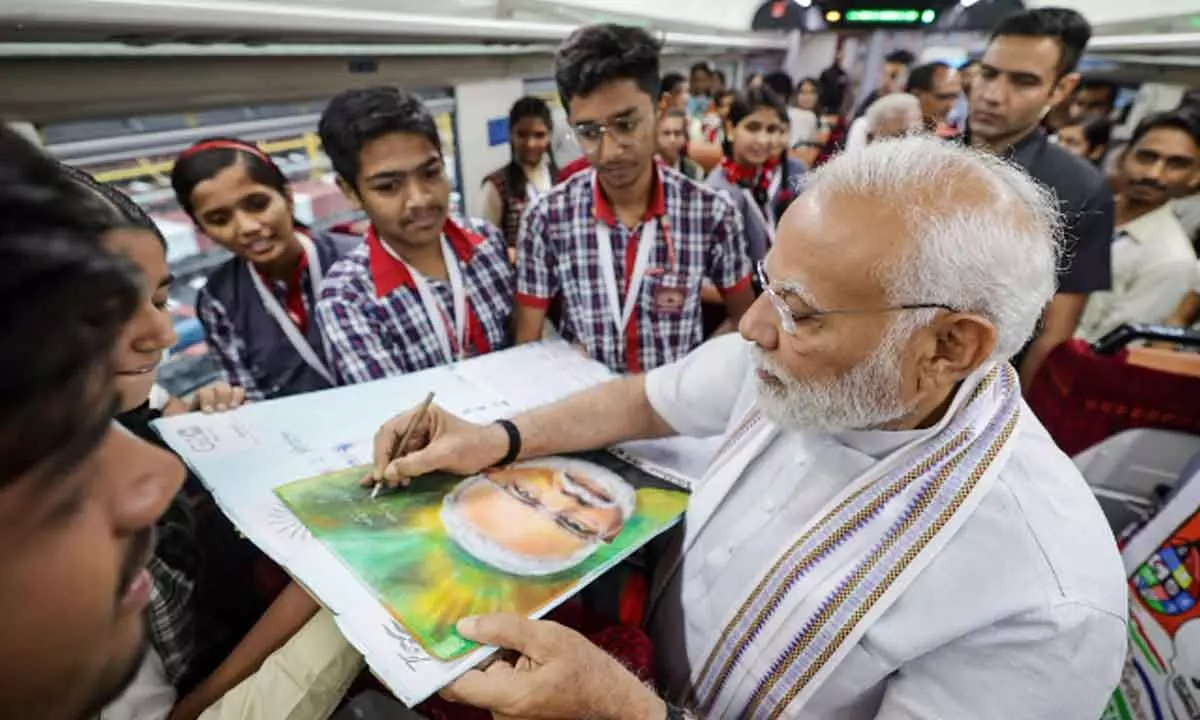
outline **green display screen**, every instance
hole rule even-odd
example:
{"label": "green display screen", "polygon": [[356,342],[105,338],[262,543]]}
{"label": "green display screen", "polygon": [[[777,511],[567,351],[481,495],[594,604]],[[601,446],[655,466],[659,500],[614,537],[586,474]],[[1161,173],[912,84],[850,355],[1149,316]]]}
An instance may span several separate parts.
{"label": "green display screen", "polygon": [[934,9],[851,9],[845,11],[844,17],[846,23],[883,24],[914,24],[919,23],[932,24],[938,15]]}

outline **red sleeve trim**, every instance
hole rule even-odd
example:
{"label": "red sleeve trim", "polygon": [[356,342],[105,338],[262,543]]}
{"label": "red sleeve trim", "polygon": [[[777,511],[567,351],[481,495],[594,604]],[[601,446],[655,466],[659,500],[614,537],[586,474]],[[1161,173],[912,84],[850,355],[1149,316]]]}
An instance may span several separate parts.
{"label": "red sleeve trim", "polygon": [[549,308],[551,302],[551,298],[543,298],[518,292],[515,295],[515,302],[520,305],[541,310],[545,310]]}
{"label": "red sleeve trim", "polygon": [[747,274],[733,285],[726,288],[720,288],[721,295],[727,295],[738,292],[749,287],[751,283],[751,274]]}

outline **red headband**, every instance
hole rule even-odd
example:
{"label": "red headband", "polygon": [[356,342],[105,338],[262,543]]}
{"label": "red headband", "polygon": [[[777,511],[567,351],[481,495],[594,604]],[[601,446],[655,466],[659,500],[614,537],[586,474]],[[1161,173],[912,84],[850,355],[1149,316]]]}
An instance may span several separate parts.
{"label": "red headband", "polygon": [[203,151],[213,149],[226,149],[246,152],[256,156],[266,162],[273,165],[275,163],[263,151],[256,146],[248,143],[232,140],[211,140],[197,143],[181,152],[178,159],[182,159]]}

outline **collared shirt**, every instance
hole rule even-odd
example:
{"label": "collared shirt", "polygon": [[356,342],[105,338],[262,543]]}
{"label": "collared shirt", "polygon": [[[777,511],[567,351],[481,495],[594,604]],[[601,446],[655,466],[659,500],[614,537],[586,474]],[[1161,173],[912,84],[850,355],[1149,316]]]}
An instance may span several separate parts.
{"label": "collared shirt", "polygon": [[[218,361],[226,383],[244,388],[248,401],[260,401],[280,394],[279,385],[250,362],[246,342],[235,326],[225,306],[211,294],[202,290],[198,295],[196,304],[197,316],[205,331],[206,342]],[[308,322],[312,321],[316,302],[311,289],[312,283],[309,269],[306,264],[300,275],[300,297]],[[282,280],[265,278],[265,284],[284,308],[289,307],[289,283]]]}
{"label": "collared shirt", "polygon": [[[1029,175],[1051,189],[1058,198],[1065,225],[1063,257],[1058,274],[1058,293],[1086,294],[1108,289],[1112,286],[1111,269],[1111,248],[1114,232],[1114,201],[1106,180],[1093,165],[1050,142],[1043,130],[1037,129],[1010,149],[1009,159],[1026,169]],[[970,143],[969,132],[963,135],[964,142]]]}
{"label": "collared shirt", "polygon": [[[1027,407],[1023,406],[1008,460],[970,518],[866,633],[793,719],[926,718],[1021,719],[1097,718],[1120,676],[1125,658],[1127,594],[1124,573],[1111,531],[1086,483],[1070,460],[1060,452]],[[650,619],[661,681],[673,697],[688,695],[691,675],[699,671],[715,639],[744,598],[809,521],[854,478],[907,443],[936,429],[905,432],[865,431],[829,433],[781,431],[748,466],[682,558],[678,571],[655,582],[663,591]],[[704,436],[731,432],[753,404],[756,390],[748,344],[735,334],[711,340],[682,361],[649,373],[645,388],[652,407],[670,426],[685,435]],[[769,666],[773,658],[747,657],[743,662]],[[970,390],[960,390],[952,414]],[[693,489],[694,499],[703,493],[703,482]],[[670,553],[660,567],[675,566]]]}
{"label": "collared shirt", "polygon": [[[751,265],[743,246],[743,221],[733,204],[718,192],[688,180],[671,169],[659,168],[646,216],[632,231],[621,223],[600,190],[591,169],[554,188],[531,207],[523,223],[517,258],[517,303],[545,309],[557,295],[563,299],[563,316],[559,331],[566,340],[584,344],[590,356],[617,372],[639,372],[660,366],[683,356],[703,340],[700,288],[706,278],[727,292],[750,286]],[[623,337],[617,332],[599,264],[597,222],[609,226],[618,295],[623,299],[635,262],[643,226],[651,217],[658,220],[647,272]],[[683,307],[675,312],[657,312],[654,302],[661,289],[683,289]]]}
{"label": "collared shirt", "polygon": [[1197,256],[1190,240],[1185,233],[1171,204],[1167,203],[1156,210],[1120,227],[1112,246],[1112,291],[1091,294],[1077,336],[1093,343],[1125,323],[1161,323],[1166,320],[1193,285],[1197,274]]}
{"label": "collared shirt", "polygon": [[[348,384],[384,378],[437,366],[446,362],[437,334],[406,264],[391,256],[371,232],[366,242],[352,251],[330,269],[323,282],[316,312],[327,346],[333,371],[341,383]],[[467,299],[467,355],[476,355],[505,348],[511,343],[512,271],[502,233],[486,222],[476,222],[469,232],[453,220],[448,220],[444,234],[460,263]],[[444,309],[454,308],[450,282],[428,278],[429,286]]]}

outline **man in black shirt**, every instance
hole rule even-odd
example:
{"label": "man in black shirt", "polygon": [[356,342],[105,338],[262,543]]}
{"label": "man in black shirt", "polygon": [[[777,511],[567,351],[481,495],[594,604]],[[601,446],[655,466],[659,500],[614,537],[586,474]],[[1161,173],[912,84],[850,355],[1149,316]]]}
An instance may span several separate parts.
{"label": "man in black shirt", "polygon": [[841,66],[844,56],[843,48],[839,45],[836,49],[833,63],[821,73],[818,80],[820,87],[820,100],[824,114],[840,114],[845,101],[846,92],[849,85],[849,76]]}
{"label": "man in black shirt", "polygon": [[1102,175],[1087,162],[1050,143],[1038,124],[1048,111],[1073,93],[1080,79],[1074,69],[1092,33],[1089,23],[1073,10],[1047,8],[1019,13],[1003,20],[995,29],[981,62],[978,78],[972,83],[967,143],[1008,157],[1057,194],[1064,217],[1066,229],[1057,293],[1044,313],[1041,330],[1016,360],[1026,388],[1051,350],[1074,334],[1089,294],[1111,288],[1110,247],[1113,235],[1113,198]]}

